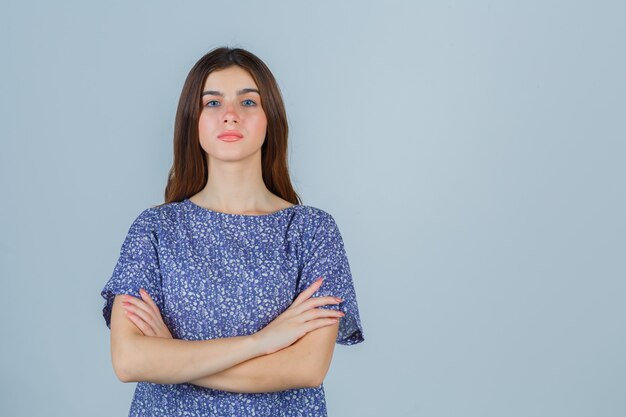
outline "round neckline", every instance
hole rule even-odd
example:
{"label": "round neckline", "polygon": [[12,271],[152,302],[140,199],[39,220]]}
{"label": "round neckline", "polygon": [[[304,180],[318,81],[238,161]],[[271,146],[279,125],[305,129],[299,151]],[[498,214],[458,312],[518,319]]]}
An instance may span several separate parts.
{"label": "round neckline", "polygon": [[251,218],[267,218],[275,216],[299,206],[298,204],[293,205],[289,207],[284,208],[271,213],[263,214],[244,214],[230,213],[222,212],[203,207],[197,204],[190,200],[190,198],[186,198],[182,201],[185,202],[192,207],[198,210],[222,216],[230,217]]}

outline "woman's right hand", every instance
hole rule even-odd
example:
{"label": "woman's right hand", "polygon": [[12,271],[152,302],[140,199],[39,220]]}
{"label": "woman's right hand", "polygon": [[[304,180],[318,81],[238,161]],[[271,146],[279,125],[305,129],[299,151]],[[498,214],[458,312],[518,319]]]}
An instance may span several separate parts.
{"label": "woman's right hand", "polygon": [[332,296],[327,296],[310,298],[319,288],[324,280],[318,279],[300,294],[288,308],[265,327],[253,335],[263,354],[270,354],[289,346],[309,332],[322,327],[334,324],[345,314],[340,311],[329,309],[321,309],[316,307],[328,304],[339,304],[342,300],[338,300]]}

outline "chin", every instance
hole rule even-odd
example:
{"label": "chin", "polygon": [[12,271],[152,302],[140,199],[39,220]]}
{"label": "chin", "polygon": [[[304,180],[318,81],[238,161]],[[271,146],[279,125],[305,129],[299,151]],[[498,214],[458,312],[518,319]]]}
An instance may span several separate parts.
{"label": "chin", "polygon": [[212,159],[228,162],[234,162],[247,159],[251,157],[257,153],[260,155],[261,151],[260,147],[252,149],[245,149],[241,148],[237,149],[234,148],[230,149],[209,149],[209,151],[204,150],[210,157]]}

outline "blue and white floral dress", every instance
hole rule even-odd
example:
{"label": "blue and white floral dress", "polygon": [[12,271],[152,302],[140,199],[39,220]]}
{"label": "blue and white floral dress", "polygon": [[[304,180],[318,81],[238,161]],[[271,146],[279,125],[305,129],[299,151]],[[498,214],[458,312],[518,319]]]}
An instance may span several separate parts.
{"label": "blue and white floral dress", "polygon": [[[100,293],[105,300],[103,314],[106,324],[110,328],[111,307],[116,294],[129,294],[140,298],[139,289],[144,288],[159,307],[164,321],[175,339],[204,340],[253,334],[263,328],[290,306],[299,293],[321,276],[326,278],[313,297],[329,295],[344,298],[342,303],[325,305],[319,308],[337,309],[346,313],[340,320],[336,344],[351,345],[365,341],[352,277],[341,234],[333,217],[323,210],[312,206],[296,205],[265,215],[249,215],[224,213],[201,207],[187,199],[145,209],[133,222],[121,247],[119,258],[111,276]],[[217,390],[186,383],[178,384],[163,384],[137,382],[129,416],[300,416],[326,417],[324,386],[264,393],[239,393]]]}

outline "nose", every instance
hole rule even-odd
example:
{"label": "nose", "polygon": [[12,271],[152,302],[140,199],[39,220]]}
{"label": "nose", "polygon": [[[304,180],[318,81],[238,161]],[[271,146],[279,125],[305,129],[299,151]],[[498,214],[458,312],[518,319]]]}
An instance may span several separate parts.
{"label": "nose", "polygon": [[228,124],[230,122],[234,123],[238,123],[239,119],[239,117],[234,108],[234,105],[230,104],[225,107],[225,112],[223,116],[223,119],[224,123]]}

